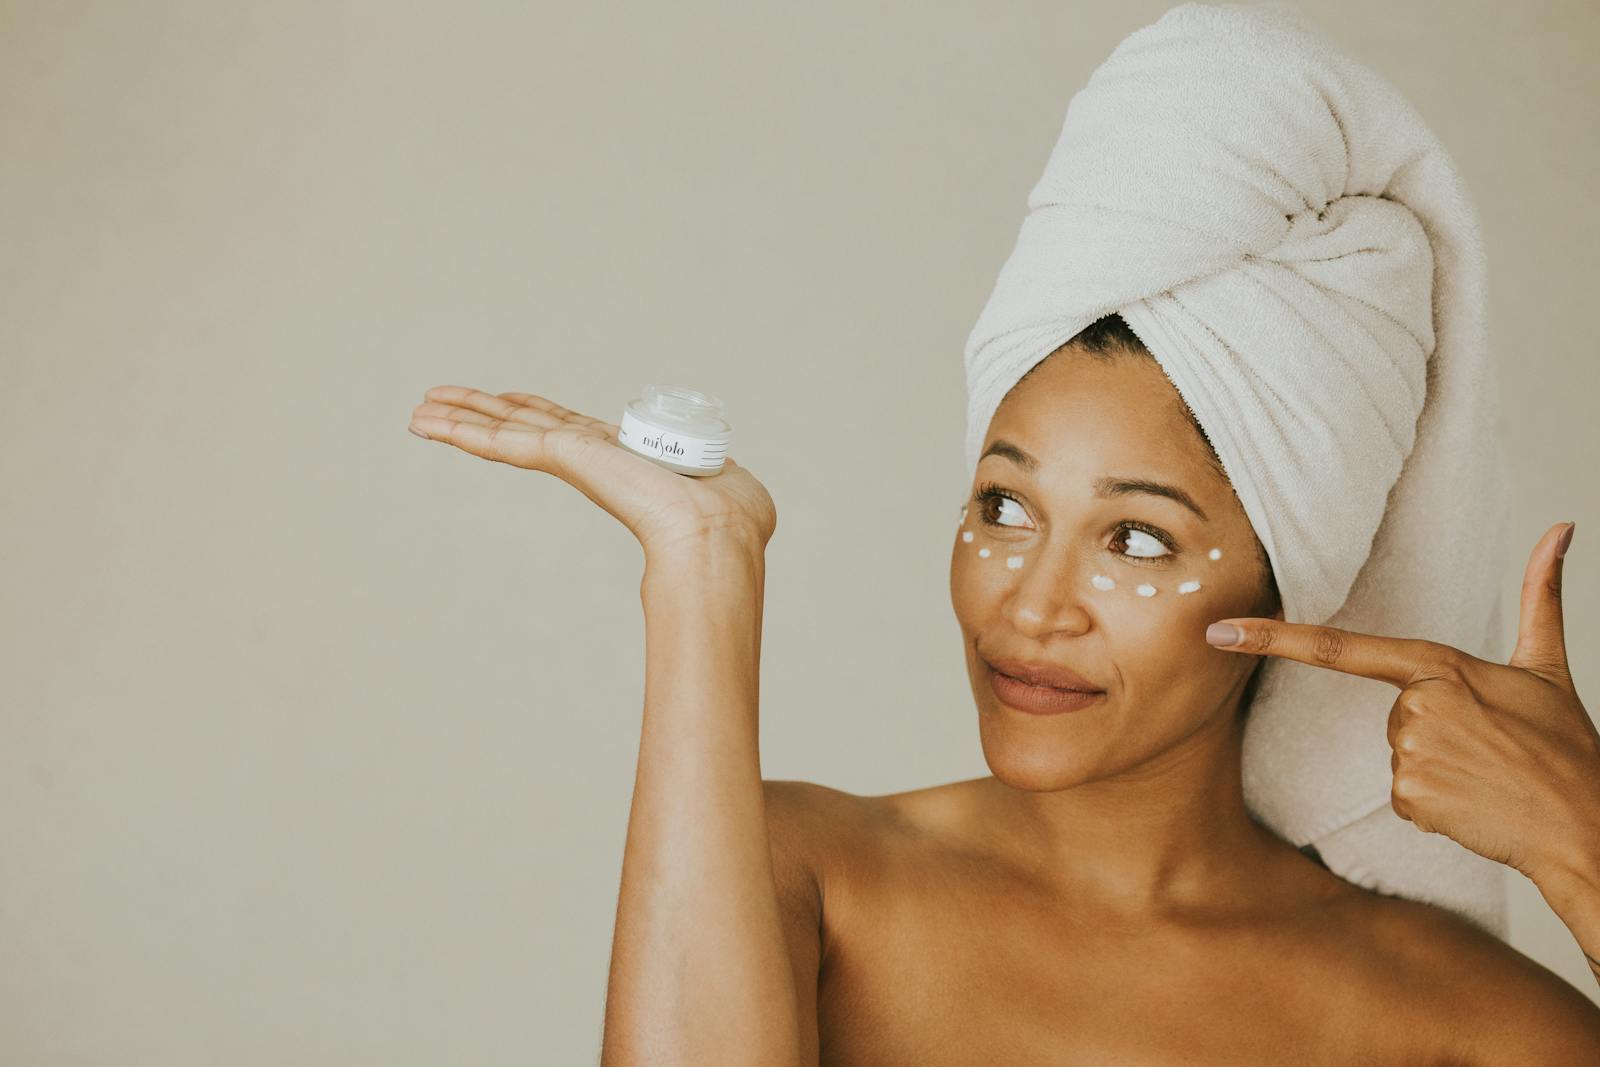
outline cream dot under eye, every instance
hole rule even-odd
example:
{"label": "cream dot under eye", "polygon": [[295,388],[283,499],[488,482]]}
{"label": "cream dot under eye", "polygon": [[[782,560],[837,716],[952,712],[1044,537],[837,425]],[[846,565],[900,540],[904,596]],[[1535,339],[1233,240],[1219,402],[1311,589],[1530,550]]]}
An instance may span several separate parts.
{"label": "cream dot under eye", "polygon": [[1006,562],[1008,569],[1018,569],[1022,567],[1025,558],[1019,555],[1013,556],[1007,558]]}
{"label": "cream dot under eye", "polygon": [[990,554],[990,550],[986,547],[984,547],[979,549],[978,555],[982,558],[987,558]]}
{"label": "cream dot under eye", "polygon": [[1110,590],[1116,587],[1113,579],[1104,575],[1096,574],[1091,578],[1091,583],[1096,589],[1103,590]]}
{"label": "cream dot under eye", "polygon": [[1222,552],[1220,548],[1213,547],[1208,553],[1210,560],[1217,560],[1221,558]]}
{"label": "cream dot under eye", "polygon": [[962,533],[962,538],[963,542],[971,542],[973,539],[973,535],[972,531],[968,530]]}
{"label": "cream dot under eye", "polygon": [[1201,588],[1201,583],[1195,580],[1189,580],[1179,585],[1177,590],[1179,594],[1186,594],[1194,592]]}
{"label": "cream dot under eye", "polygon": [[1150,597],[1155,595],[1157,591],[1153,585],[1146,584],[1142,584],[1137,587],[1136,592],[1143,597]]}

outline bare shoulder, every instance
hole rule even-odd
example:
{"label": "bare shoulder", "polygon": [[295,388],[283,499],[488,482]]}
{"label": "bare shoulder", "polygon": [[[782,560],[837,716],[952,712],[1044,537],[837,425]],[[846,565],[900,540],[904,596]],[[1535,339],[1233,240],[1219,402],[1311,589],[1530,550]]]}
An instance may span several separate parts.
{"label": "bare shoulder", "polygon": [[767,802],[793,814],[830,813],[837,816],[858,817],[866,810],[868,801],[874,799],[810,781],[796,780],[762,779]]}
{"label": "bare shoulder", "polygon": [[879,798],[859,795],[810,781],[763,779],[763,785],[769,826],[796,848],[823,858],[825,853],[860,844],[879,829],[883,821]]}
{"label": "bare shoulder", "polygon": [[768,829],[780,881],[812,880],[819,907],[831,889],[838,894],[853,869],[869,864],[887,822],[884,807],[877,797],[863,796],[810,781],[763,779]]}
{"label": "bare shoulder", "polygon": [[970,816],[970,793],[979,780],[956,781],[884,795],[860,795],[809,781],[763,779],[769,820],[797,839],[812,838],[815,844],[827,846],[835,856],[845,860],[881,848],[891,836],[921,836],[955,828]]}
{"label": "bare shoulder", "polygon": [[1363,901],[1357,909],[1364,930],[1361,940],[1372,947],[1373,981],[1394,996],[1424,999],[1444,1045],[1465,1063],[1575,1064],[1600,1062],[1600,1007],[1556,973],[1461,916],[1432,904],[1359,891]]}

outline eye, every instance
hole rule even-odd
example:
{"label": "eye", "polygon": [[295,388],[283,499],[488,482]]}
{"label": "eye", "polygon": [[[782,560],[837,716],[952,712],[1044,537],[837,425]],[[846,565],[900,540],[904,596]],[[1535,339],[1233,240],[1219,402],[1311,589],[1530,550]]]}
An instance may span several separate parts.
{"label": "eye", "polygon": [[[1117,526],[1118,537],[1112,540],[1113,551],[1126,558],[1141,560],[1161,560],[1176,554],[1170,538],[1153,527],[1130,521],[1125,521]],[[1119,544],[1127,544],[1126,552],[1114,548]]]}
{"label": "eye", "polygon": [[984,483],[974,494],[973,501],[978,505],[980,521],[989,526],[1001,526],[1011,528],[1017,528],[1008,523],[994,520],[989,517],[989,509],[991,504],[1001,505],[1001,514],[1004,515],[1004,504],[1011,504],[1020,518],[1026,517],[1021,505],[1016,499],[993,483]]}

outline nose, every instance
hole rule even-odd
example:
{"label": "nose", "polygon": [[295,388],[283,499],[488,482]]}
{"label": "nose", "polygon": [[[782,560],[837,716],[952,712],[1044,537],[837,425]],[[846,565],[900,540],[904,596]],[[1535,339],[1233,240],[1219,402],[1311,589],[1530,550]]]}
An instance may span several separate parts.
{"label": "nose", "polygon": [[1084,595],[1086,577],[1081,573],[1082,565],[1075,555],[1062,549],[1042,545],[1006,558],[1021,558],[1021,565],[1015,569],[1016,577],[1007,599],[1005,610],[1011,624],[1019,633],[1038,638],[1058,631],[1076,635],[1084,632],[1093,624]]}

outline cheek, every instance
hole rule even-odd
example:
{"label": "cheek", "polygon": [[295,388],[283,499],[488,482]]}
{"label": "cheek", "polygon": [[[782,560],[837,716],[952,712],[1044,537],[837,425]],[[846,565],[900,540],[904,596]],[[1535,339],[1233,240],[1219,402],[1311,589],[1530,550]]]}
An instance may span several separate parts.
{"label": "cheek", "polygon": [[[1204,631],[1215,616],[1206,587],[1189,594],[1179,595],[1174,592],[1175,579],[1138,574],[1117,575],[1117,588],[1106,591],[1093,590],[1083,599],[1104,635],[1126,685],[1142,698],[1184,690],[1217,651],[1204,641]],[[1149,585],[1157,589],[1153,596],[1140,596],[1135,589],[1124,589],[1124,576],[1128,586]]]}
{"label": "cheek", "polygon": [[[1241,666],[1239,655],[1214,648],[1203,639],[1207,627],[1217,619],[1249,616],[1256,591],[1254,573],[1237,560],[1230,566],[1203,558],[1200,566],[1175,566],[1154,574],[1128,565],[1099,571],[1115,581],[1114,589],[1091,589],[1080,599],[1102,630],[1128,686],[1154,707],[1170,696],[1178,706],[1191,706],[1205,694],[1231,685]],[[1153,595],[1140,595],[1140,587],[1153,591]]]}
{"label": "cheek", "polygon": [[[969,630],[982,616],[988,605],[1004,597],[1007,589],[1018,573],[1007,569],[994,544],[974,533],[970,522],[956,530],[950,565],[950,592],[957,619]],[[972,534],[969,541],[965,534]]]}

